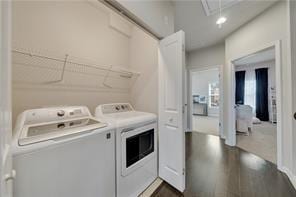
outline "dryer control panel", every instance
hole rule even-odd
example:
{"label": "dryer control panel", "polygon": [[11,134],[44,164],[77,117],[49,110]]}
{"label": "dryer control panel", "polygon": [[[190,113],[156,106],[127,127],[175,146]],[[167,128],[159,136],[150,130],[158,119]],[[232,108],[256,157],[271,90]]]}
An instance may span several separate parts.
{"label": "dryer control panel", "polygon": [[100,105],[99,108],[101,114],[105,114],[116,113],[123,112],[134,111],[134,110],[131,105],[132,104],[126,103],[114,103],[112,104],[108,104]]}

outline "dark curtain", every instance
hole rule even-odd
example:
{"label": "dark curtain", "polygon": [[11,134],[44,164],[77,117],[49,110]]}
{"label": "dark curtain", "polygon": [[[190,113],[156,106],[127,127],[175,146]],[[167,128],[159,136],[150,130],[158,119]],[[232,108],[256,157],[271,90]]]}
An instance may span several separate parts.
{"label": "dark curtain", "polygon": [[236,72],[235,73],[235,80],[236,84],[235,95],[235,103],[238,104],[244,104],[244,97],[245,81],[245,71],[238,71]]}
{"label": "dark curtain", "polygon": [[255,70],[256,76],[256,117],[260,119],[262,121],[269,121],[268,104],[268,68],[260,68],[262,69],[257,69]]}

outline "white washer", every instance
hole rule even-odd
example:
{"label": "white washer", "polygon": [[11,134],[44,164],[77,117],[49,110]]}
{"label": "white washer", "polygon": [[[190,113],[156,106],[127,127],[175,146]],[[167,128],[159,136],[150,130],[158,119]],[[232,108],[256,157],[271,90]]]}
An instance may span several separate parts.
{"label": "white washer", "polygon": [[14,197],[21,197],[91,197],[106,196],[115,197],[115,125],[105,123],[92,117],[87,107],[79,106],[63,107],[44,108],[28,110],[19,115],[16,125],[13,141],[13,166],[16,171],[16,179],[14,183]]}
{"label": "white washer", "polygon": [[135,111],[129,103],[116,103],[114,104],[107,104],[101,105],[96,108],[96,117],[103,118],[108,122],[116,124],[116,177],[117,197],[136,197],[146,189],[157,177],[157,118],[155,114],[143,112]]}

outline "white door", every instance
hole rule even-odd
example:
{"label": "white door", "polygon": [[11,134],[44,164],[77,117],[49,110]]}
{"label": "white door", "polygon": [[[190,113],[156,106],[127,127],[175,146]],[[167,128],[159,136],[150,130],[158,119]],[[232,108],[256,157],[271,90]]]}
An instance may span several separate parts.
{"label": "white door", "polygon": [[0,1],[0,27],[1,31],[0,40],[0,197],[12,197],[12,181],[14,174],[12,171],[12,162],[10,153],[11,135],[11,99],[10,95],[11,91],[11,81],[10,49],[10,1]]}
{"label": "white door", "polygon": [[184,108],[185,110],[184,101],[184,95],[185,57],[184,42],[185,36],[183,31],[180,31],[160,41],[159,52],[159,176],[180,191],[183,192],[185,188],[185,130],[183,122],[184,122]]}
{"label": "white door", "polygon": [[295,57],[296,51],[296,2],[294,1],[290,1],[290,12],[291,16],[290,20],[291,28],[291,46],[292,52],[291,50],[292,64],[292,84],[293,96],[292,100],[293,108],[293,143],[292,143],[294,147],[293,148],[293,154],[294,172],[293,172],[295,176],[296,172],[296,55]]}

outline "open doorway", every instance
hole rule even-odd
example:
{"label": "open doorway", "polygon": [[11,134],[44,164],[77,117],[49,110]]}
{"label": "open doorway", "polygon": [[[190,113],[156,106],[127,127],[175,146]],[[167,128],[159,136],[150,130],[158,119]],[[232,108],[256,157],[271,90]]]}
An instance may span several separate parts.
{"label": "open doorway", "polygon": [[219,107],[220,97],[220,93],[219,66],[214,66],[212,67],[208,67],[201,69],[193,69],[189,70],[190,74],[190,80],[189,78],[190,85],[189,89],[190,105],[190,122],[191,130],[194,131],[218,136],[220,135],[219,126],[219,115],[220,111]]}
{"label": "open doorway", "polygon": [[276,55],[274,46],[243,57],[237,60],[233,61],[234,68],[235,98],[235,125],[237,146],[247,151],[255,154],[267,160],[276,164],[277,162],[277,121],[278,117],[277,102]]}

